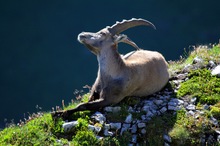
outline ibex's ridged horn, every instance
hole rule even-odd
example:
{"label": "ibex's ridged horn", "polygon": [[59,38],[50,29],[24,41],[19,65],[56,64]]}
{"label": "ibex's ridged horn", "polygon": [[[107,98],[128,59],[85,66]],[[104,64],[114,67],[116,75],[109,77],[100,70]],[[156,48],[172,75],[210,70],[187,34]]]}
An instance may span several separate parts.
{"label": "ibex's ridged horn", "polygon": [[132,27],[143,25],[148,26],[154,27],[152,28],[156,29],[156,27],[150,22],[146,20],[140,18],[140,19],[133,18],[129,20],[124,20],[121,22],[117,22],[113,25],[110,27],[108,27],[109,32],[113,35],[118,34],[119,34],[124,31]]}

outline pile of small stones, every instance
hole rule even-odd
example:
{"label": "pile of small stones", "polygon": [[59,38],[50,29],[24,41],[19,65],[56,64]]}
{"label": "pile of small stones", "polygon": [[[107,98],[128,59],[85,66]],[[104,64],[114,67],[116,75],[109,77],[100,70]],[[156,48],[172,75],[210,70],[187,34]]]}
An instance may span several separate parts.
{"label": "pile of small stones", "polygon": [[[123,135],[124,131],[131,132],[132,136],[128,145],[131,146],[138,145],[138,136],[144,135],[148,132],[146,130],[147,124],[153,117],[162,115],[167,112],[173,112],[174,115],[178,109],[185,109],[187,114],[188,115],[196,119],[200,116],[204,115],[204,110],[210,109],[210,105],[203,105],[203,109],[196,109],[196,103],[197,99],[196,97],[188,99],[184,98],[180,99],[174,98],[173,93],[177,92],[180,86],[179,84],[189,79],[187,77],[190,70],[195,69],[202,68],[203,60],[197,57],[193,60],[193,64],[187,65],[180,72],[175,74],[170,81],[174,84],[175,88],[171,90],[171,89],[166,88],[162,91],[157,93],[150,96],[146,99],[142,99],[141,102],[136,105],[132,106],[128,106],[128,114],[126,118],[125,118],[123,122],[112,122],[108,120],[106,115],[110,113],[116,113],[121,111],[121,106],[113,106],[105,107],[102,112],[95,112],[90,118],[96,123],[101,123],[102,127],[91,125],[88,126],[89,129],[93,131],[98,135],[96,139],[101,139],[108,136],[115,136],[117,131],[117,134]],[[213,134],[205,135],[201,138],[201,142],[205,145],[206,144],[212,144],[213,141],[220,144],[220,130],[215,130],[214,137]],[[209,63],[206,67],[212,70],[212,74],[220,77],[220,65],[217,66],[213,61],[209,61]],[[77,125],[77,121],[70,121],[72,122],[67,122],[63,124],[64,131],[69,132]],[[165,146],[172,144],[172,139],[166,132],[163,136]],[[209,121],[214,127],[219,127],[218,120],[213,117],[210,117]],[[133,113],[142,113],[140,120],[133,117]]]}

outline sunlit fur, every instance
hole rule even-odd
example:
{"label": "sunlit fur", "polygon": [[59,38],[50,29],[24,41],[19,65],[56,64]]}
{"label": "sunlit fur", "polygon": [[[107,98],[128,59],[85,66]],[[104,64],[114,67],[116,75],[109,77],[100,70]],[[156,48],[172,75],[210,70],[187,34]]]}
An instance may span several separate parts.
{"label": "sunlit fur", "polygon": [[93,53],[97,56],[98,63],[99,67],[96,80],[91,90],[91,94],[89,98],[89,102],[80,104],[75,108],[64,112],[63,116],[67,116],[72,113],[77,111],[86,110],[98,110],[98,109],[106,106],[115,104],[119,102],[123,99],[128,96],[146,96],[154,93],[161,90],[168,82],[169,76],[167,67],[167,63],[164,58],[160,53],[154,51],[140,50],[135,51],[131,52],[126,55],[122,56],[118,53],[118,40],[124,39],[119,35],[113,35],[109,32],[107,28],[105,28],[96,33],[83,32],[78,35],[78,40],[83,44]]}

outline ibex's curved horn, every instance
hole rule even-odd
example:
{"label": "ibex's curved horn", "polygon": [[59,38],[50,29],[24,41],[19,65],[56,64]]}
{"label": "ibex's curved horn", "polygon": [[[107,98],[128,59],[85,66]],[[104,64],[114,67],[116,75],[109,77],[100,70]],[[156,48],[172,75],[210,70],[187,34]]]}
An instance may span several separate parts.
{"label": "ibex's curved horn", "polygon": [[152,28],[156,29],[156,27],[150,22],[146,20],[140,18],[140,19],[133,18],[129,20],[124,20],[121,22],[116,22],[116,24],[115,24],[110,27],[108,27],[109,32],[113,35],[118,34],[132,27],[143,25],[148,26],[154,27]]}

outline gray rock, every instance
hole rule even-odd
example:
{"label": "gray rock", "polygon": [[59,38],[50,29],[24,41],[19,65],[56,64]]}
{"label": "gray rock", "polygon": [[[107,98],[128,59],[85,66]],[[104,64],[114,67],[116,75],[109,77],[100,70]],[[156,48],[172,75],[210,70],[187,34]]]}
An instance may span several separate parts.
{"label": "gray rock", "polygon": [[171,110],[176,111],[178,109],[174,106],[172,106],[168,105],[168,110]]}
{"label": "gray rock", "polygon": [[185,73],[190,71],[193,67],[191,64],[187,64],[183,69],[183,70],[181,71]]}
{"label": "gray rock", "polygon": [[172,106],[175,107],[179,104],[178,103],[172,100],[168,103],[168,106]]}
{"label": "gray rock", "polygon": [[146,115],[146,118],[150,117],[150,118],[154,116],[154,114],[150,111],[148,111]]}
{"label": "gray rock", "polygon": [[146,132],[146,129],[142,128],[144,129],[141,129],[141,134],[144,134],[142,135],[146,134],[147,130]]}
{"label": "gray rock", "polygon": [[154,100],[154,103],[158,106],[162,104],[163,102],[163,100]]}
{"label": "gray rock", "polygon": [[103,140],[103,137],[99,136],[96,136],[96,139],[101,140]]}
{"label": "gray rock", "polygon": [[215,129],[215,131],[219,136],[220,134],[220,129]]}
{"label": "gray rock", "polygon": [[195,104],[197,99],[198,98],[194,97],[192,98],[191,98],[190,102],[193,104]]}
{"label": "gray rock", "polygon": [[198,57],[195,57],[193,60],[193,64],[202,63],[203,61],[203,59]]}
{"label": "gray rock", "polygon": [[186,77],[188,73],[183,73],[185,74],[178,74],[177,76],[178,80],[184,80]]}
{"label": "gray rock", "polygon": [[210,60],[208,64],[208,66],[210,66],[212,68],[216,66],[217,65],[213,62],[215,61]]}
{"label": "gray rock", "polygon": [[196,108],[196,106],[192,104],[190,104],[185,108],[188,110],[195,110]]}
{"label": "gray rock", "polygon": [[191,109],[188,113],[189,115],[194,116],[195,114]]}
{"label": "gray rock", "polygon": [[135,124],[133,124],[131,128],[131,133],[136,133],[137,131],[137,125]]}
{"label": "gray rock", "polygon": [[169,135],[165,134],[163,136],[164,141],[170,143],[172,142],[171,137]]}
{"label": "gray rock", "polygon": [[208,110],[210,106],[206,104],[203,106],[204,111],[205,110]]}
{"label": "gray rock", "polygon": [[124,131],[128,131],[129,127],[130,129],[131,124],[128,124],[124,123],[121,129],[121,131],[120,135],[122,135]]}
{"label": "gray rock", "polygon": [[97,112],[91,116],[91,118],[96,120],[97,121],[101,124],[104,124],[105,120],[106,122],[106,117],[101,113],[99,112]]}
{"label": "gray rock", "polygon": [[167,111],[167,108],[166,107],[162,107],[164,108],[160,109],[160,112],[163,113]]}
{"label": "gray rock", "polygon": [[211,74],[213,75],[217,75],[217,77],[220,77],[220,65],[216,66],[212,71]]}
{"label": "gray rock", "polygon": [[113,132],[109,131],[107,130],[108,129],[104,130],[104,135],[107,136],[113,136],[114,135]]}
{"label": "gray rock", "polygon": [[146,123],[139,123],[137,124],[138,128],[142,128],[146,127]]}
{"label": "gray rock", "polygon": [[136,135],[132,135],[132,139],[131,142],[133,143],[137,143],[137,135],[135,134]]}
{"label": "gray rock", "polygon": [[114,107],[108,106],[109,107],[105,107],[104,110],[104,111],[109,112],[116,113],[120,111],[121,111],[121,107],[119,106]]}
{"label": "gray rock", "polygon": [[164,145],[165,146],[169,146],[171,145],[165,142]]}
{"label": "gray rock", "polygon": [[120,129],[122,124],[120,123],[111,123],[109,124],[111,129],[116,129],[116,130]]}
{"label": "gray rock", "polygon": [[130,114],[126,117],[125,122],[126,123],[131,123],[132,121],[132,114]]}
{"label": "gray rock", "polygon": [[64,130],[64,132],[69,132],[79,123],[76,121],[71,121],[73,122],[68,122],[63,124],[62,126]]}
{"label": "gray rock", "polygon": [[218,124],[218,120],[216,118],[212,117],[211,116],[210,121],[213,125],[217,127],[218,126],[220,126]]}
{"label": "gray rock", "polygon": [[88,125],[88,129],[96,133],[99,133],[101,131],[101,127],[90,125]]}
{"label": "gray rock", "polygon": [[105,124],[104,127],[105,130],[109,130],[111,128],[110,125],[111,124]]}
{"label": "gray rock", "polygon": [[217,138],[218,144],[220,144],[220,135],[218,135]]}
{"label": "gray rock", "polygon": [[146,120],[147,118],[147,116],[146,115],[142,115],[141,118],[142,120]]}
{"label": "gray rock", "polygon": [[149,111],[150,107],[149,105],[145,105],[142,107],[142,111],[146,111],[145,112]]}

